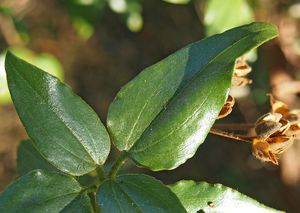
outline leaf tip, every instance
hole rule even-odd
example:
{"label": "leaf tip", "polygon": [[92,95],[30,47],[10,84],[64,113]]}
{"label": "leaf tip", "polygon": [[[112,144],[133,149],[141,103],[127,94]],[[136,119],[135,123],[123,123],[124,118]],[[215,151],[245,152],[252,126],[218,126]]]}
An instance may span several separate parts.
{"label": "leaf tip", "polygon": [[17,61],[18,60],[22,60],[20,59],[9,50],[8,49],[6,54],[5,61],[5,70],[7,74],[11,69],[10,70],[11,65]]}
{"label": "leaf tip", "polygon": [[278,28],[274,23],[268,22],[253,22],[253,23],[249,25],[251,25],[255,28],[259,30],[257,31],[266,31],[273,35],[273,37],[277,37],[279,33]]}

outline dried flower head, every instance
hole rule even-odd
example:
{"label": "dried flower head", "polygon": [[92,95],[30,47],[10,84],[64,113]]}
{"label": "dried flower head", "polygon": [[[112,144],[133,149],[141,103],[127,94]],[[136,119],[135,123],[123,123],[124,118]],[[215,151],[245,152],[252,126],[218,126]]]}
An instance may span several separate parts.
{"label": "dried flower head", "polygon": [[295,136],[295,131],[299,130],[300,121],[299,117],[300,113],[293,112],[289,110],[286,104],[280,101],[273,99],[275,98],[270,94],[271,112],[264,115],[257,120],[255,124],[255,130],[257,137],[253,138],[252,148],[252,152],[254,156],[263,161],[269,161],[274,164],[278,165],[278,161],[279,155],[286,151],[293,143]]}

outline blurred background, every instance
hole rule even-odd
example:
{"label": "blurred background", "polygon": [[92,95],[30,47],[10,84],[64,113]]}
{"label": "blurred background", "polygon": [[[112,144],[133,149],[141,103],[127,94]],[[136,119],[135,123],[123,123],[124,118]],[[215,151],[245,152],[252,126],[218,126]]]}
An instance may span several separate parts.
{"label": "blurred background", "polygon": [[[280,37],[268,43],[256,51],[251,52],[247,57],[253,69],[249,77],[254,81],[251,85],[233,91],[237,102],[231,115],[217,123],[254,123],[258,117],[270,110],[269,99],[265,94],[271,92],[279,99],[285,102],[292,108],[300,108],[300,26],[300,1],[292,0],[90,0],[0,0],[0,192],[17,176],[16,167],[16,153],[19,142],[28,137],[18,118],[9,96],[3,63],[6,50],[10,48],[14,53],[59,78],[71,86],[75,92],[94,108],[105,124],[108,107],[119,89],[142,70],[187,44],[236,26],[256,21],[269,21],[279,26]],[[300,141],[296,141],[291,149],[283,155],[279,167],[258,161],[252,157],[249,144],[209,135],[194,157],[175,170],[155,173],[134,167],[132,163],[125,164],[127,171],[144,172],[155,176],[168,184],[181,179],[205,180],[212,183],[222,183],[250,196],[267,205],[290,212],[300,212]],[[113,150],[111,158],[118,152]]]}

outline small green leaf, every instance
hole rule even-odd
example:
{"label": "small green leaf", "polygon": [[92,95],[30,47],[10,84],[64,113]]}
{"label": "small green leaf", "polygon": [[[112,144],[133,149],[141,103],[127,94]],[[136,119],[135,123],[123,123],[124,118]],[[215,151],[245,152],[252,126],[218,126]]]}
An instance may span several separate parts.
{"label": "small green leaf", "polygon": [[166,212],[175,213],[186,212],[182,205],[176,196],[164,185],[159,181],[152,177],[145,175],[135,174],[119,175],[114,179],[110,179],[105,181],[100,187],[97,193],[97,201],[101,209],[102,213],[120,212],[145,213],[147,212],[152,213]]}
{"label": "small green leaf", "polygon": [[38,151],[52,164],[59,169],[69,174],[79,176],[87,173],[95,169],[98,165],[102,165],[105,161],[109,153],[110,147],[109,137],[102,123],[94,111],[79,97],[74,94],[70,89],[56,78],[34,66],[16,57],[8,52],[6,58],[5,65],[9,89],[14,103],[21,120]]}
{"label": "small green leaf", "polygon": [[248,211],[247,212],[263,213],[272,212],[282,212],[266,206],[245,195],[242,194],[237,191],[219,184],[209,184],[205,182],[197,182],[184,180],[178,182],[175,184],[170,186],[170,189],[175,193],[189,213],[203,212],[207,213],[212,212],[228,212],[235,213]]}
{"label": "small green leaf", "polygon": [[[228,29],[242,25],[247,24],[254,21],[254,15],[249,5],[248,4],[247,0],[228,0],[224,1],[216,0],[208,0],[204,13],[204,22],[206,34],[209,36],[214,34],[223,32]],[[233,14],[231,15],[227,14],[229,10]]]}
{"label": "small green leaf", "polygon": [[93,209],[91,202],[91,200],[87,194],[88,193],[81,193],[81,194],[77,196],[74,200],[65,207],[60,213],[92,213],[94,212]]}
{"label": "small green leaf", "polygon": [[0,194],[0,212],[11,213],[20,212],[27,213],[31,213],[50,212],[57,213],[70,203],[74,199],[79,195],[82,189],[79,184],[74,178],[56,173],[40,170],[35,170],[21,177],[11,184],[4,192]]}
{"label": "small green leaf", "polygon": [[50,164],[47,160],[43,158],[39,152],[35,149],[31,140],[26,140],[21,142],[18,148],[17,157],[17,169],[19,176],[24,175],[29,172],[36,169],[40,169],[48,171],[56,171],[56,168]]}
{"label": "small green leaf", "polygon": [[225,102],[231,83],[233,68],[236,58],[267,41],[277,36],[277,30],[274,25],[267,23],[255,23],[243,26],[189,45],[143,71],[120,91],[110,107],[107,124],[115,145],[120,150],[128,150],[130,157],[139,165],[155,170],[174,169],[193,156],[199,146],[204,140]]}

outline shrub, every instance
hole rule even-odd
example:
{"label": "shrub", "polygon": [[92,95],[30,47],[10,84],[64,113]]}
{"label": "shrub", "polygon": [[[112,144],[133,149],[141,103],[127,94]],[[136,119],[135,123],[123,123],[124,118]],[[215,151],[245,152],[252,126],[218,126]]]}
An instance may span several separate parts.
{"label": "shrub", "polygon": [[[8,187],[0,196],[0,212],[74,212],[135,212],[225,212],[239,212],[246,209],[252,212],[267,211],[276,211],[234,190],[219,184],[214,185],[206,183],[182,180],[169,186],[152,177],[142,174],[117,174],[128,157],[138,165],[154,171],[169,170],[176,168],[194,155],[198,147],[202,144],[224,105],[232,82],[234,66],[237,58],[254,48],[277,36],[277,28],[268,23],[253,23],[248,25],[242,26],[191,44],[144,70],[124,87],[119,92],[109,108],[106,128],[92,109],[68,87],[51,75],[7,52],[5,64],[9,89],[17,111],[30,139],[21,143],[18,152],[18,170],[21,176]],[[110,140],[122,153],[106,174],[103,169],[110,150]]]}

